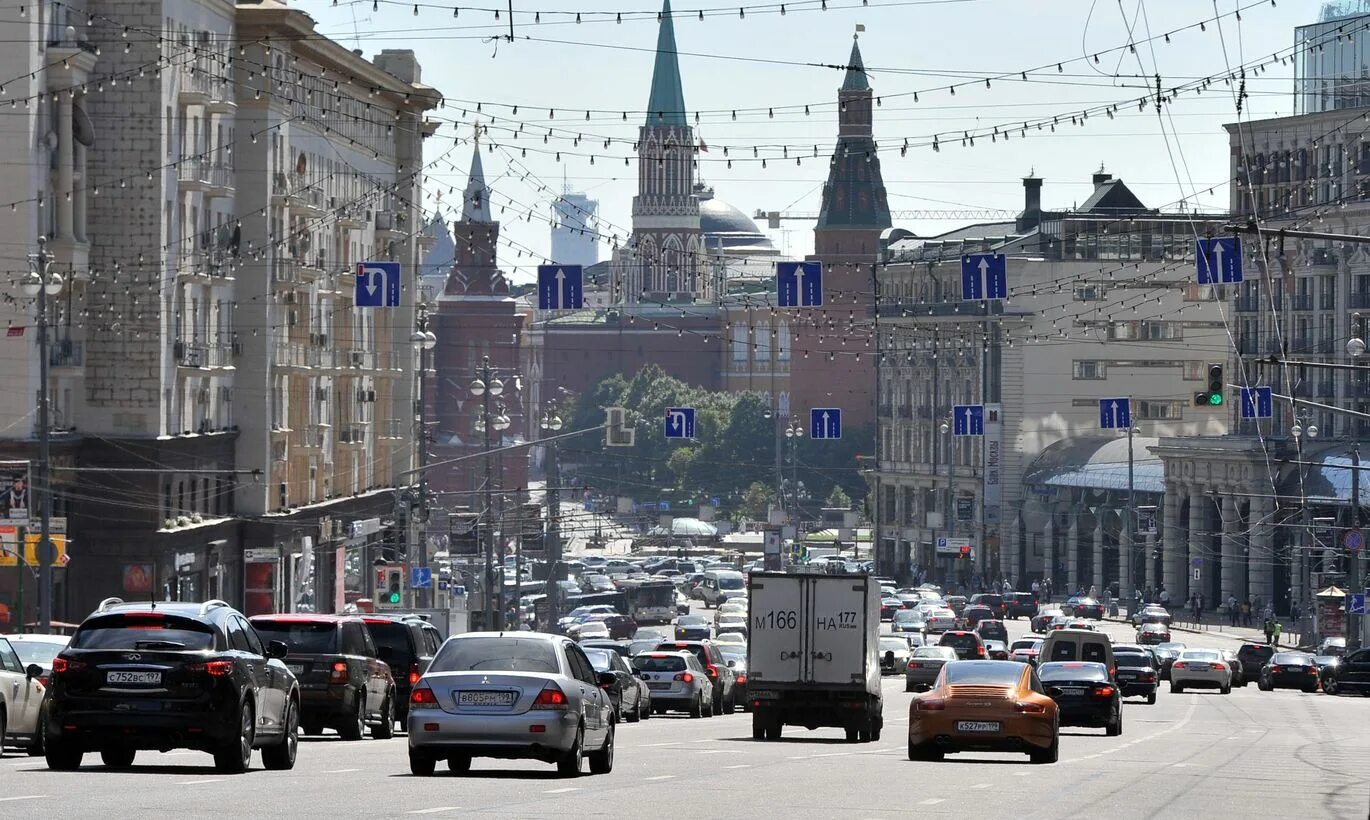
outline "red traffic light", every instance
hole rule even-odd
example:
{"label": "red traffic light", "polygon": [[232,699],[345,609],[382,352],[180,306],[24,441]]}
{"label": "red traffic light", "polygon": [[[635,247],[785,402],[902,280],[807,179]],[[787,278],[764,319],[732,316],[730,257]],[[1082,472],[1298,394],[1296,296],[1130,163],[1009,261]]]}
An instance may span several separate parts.
{"label": "red traffic light", "polygon": [[960,555],[963,557],[967,557],[970,555],[971,549],[969,545],[961,545],[960,548]]}

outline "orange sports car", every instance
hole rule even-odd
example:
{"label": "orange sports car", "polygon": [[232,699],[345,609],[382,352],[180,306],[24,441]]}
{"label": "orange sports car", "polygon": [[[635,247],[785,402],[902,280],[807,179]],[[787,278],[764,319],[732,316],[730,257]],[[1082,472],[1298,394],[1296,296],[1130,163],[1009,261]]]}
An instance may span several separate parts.
{"label": "orange sports car", "polygon": [[1059,757],[1058,706],[1047,694],[1035,671],[1026,664],[1010,661],[969,660],[946,663],[930,691],[911,698],[909,718],[908,756],[910,760],[939,760],[948,752],[978,751],[1021,752],[1028,754],[1033,763],[1055,763]]}

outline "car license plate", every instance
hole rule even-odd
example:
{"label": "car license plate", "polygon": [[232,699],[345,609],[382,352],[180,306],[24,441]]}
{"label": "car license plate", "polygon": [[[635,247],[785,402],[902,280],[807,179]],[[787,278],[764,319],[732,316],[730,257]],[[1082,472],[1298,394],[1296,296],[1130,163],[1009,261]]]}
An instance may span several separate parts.
{"label": "car license plate", "polygon": [[648,688],[652,690],[664,690],[670,688],[671,684],[667,682],[662,682],[652,681],[648,683]]}
{"label": "car license plate", "polygon": [[1204,664],[1195,663],[1190,667],[1195,671],[1208,671],[1210,668],[1209,664],[1204,663]]}
{"label": "car license plate", "polygon": [[1083,687],[1061,687],[1060,692],[1065,695],[1081,695],[1085,691]]}
{"label": "car license plate", "polygon": [[513,692],[499,691],[463,691],[458,693],[458,706],[508,706],[513,704],[515,697]]}
{"label": "car license plate", "polygon": [[971,733],[995,733],[1000,731],[1001,725],[998,721],[958,721],[956,725],[957,731]]}
{"label": "car license plate", "polygon": [[106,684],[160,685],[162,680],[162,673],[158,671],[106,671]]}
{"label": "car license plate", "polygon": [[304,671],[304,664],[286,664],[289,671],[296,675],[301,675]]}

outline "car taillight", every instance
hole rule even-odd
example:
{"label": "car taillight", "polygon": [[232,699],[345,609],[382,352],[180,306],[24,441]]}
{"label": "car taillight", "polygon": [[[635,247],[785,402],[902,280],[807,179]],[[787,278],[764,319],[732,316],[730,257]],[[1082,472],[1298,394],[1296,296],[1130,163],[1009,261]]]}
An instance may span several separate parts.
{"label": "car taillight", "polygon": [[986,656],[986,651],[983,646],[979,646],[976,650],[978,656],[982,658]]}
{"label": "car taillight", "polygon": [[737,676],[736,681],[739,684],[745,684],[747,681],[747,676],[744,674]]}
{"label": "car taillight", "polygon": [[52,664],[52,674],[56,675],[71,672],[77,672],[86,668],[87,664],[81,661],[68,659],[60,657],[54,657]]}
{"label": "car taillight", "polygon": [[330,684],[346,683],[348,679],[348,664],[344,661],[337,661],[332,664],[330,674]]}
{"label": "car taillight", "polygon": [[43,675],[36,678],[36,679],[45,689],[50,686],[49,681],[49,676]]}
{"label": "car taillight", "polygon": [[684,672],[675,675],[674,680],[692,684],[694,677],[690,672]]}
{"label": "car taillight", "polygon": [[708,664],[706,667],[706,672],[710,678],[714,678],[718,677],[719,672],[717,666],[713,664]]}
{"label": "car taillight", "polygon": [[1101,686],[1094,689],[1094,695],[1100,697],[1111,697],[1114,693],[1114,688],[1110,686]]}
{"label": "car taillight", "polygon": [[907,668],[913,669],[916,668],[921,668],[921,664],[915,661],[911,661],[907,664]]}
{"label": "car taillight", "polygon": [[436,707],[438,703],[436,696],[432,689],[426,685],[421,687],[416,687],[411,691],[410,702],[411,708],[416,707]]}
{"label": "car taillight", "polygon": [[1270,667],[1270,671],[1273,673],[1282,671],[1282,667],[1276,665]]}
{"label": "car taillight", "polygon": [[940,699],[915,699],[914,704],[916,711],[944,711],[946,707],[945,701]]}
{"label": "car taillight", "polygon": [[1219,671],[1226,671],[1226,666],[1221,663],[1213,663],[1211,669]]}
{"label": "car taillight", "polygon": [[532,708],[551,709],[566,709],[569,705],[568,699],[564,692],[554,684],[549,683],[539,693],[532,705]]}
{"label": "car taillight", "polygon": [[1305,668],[1306,672],[1316,674],[1318,670],[1314,667],[1310,666]]}
{"label": "car taillight", "polygon": [[1027,702],[1017,702],[1015,705],[1015,711],[1022,713],[1037,714],[1045,713],[1045,706],[1042,704]]}
{"label": "car taillight", "polygon": [[1185,668],[1184,662],[1180,661],[1174,661],[1172,664],[1172,669],[1181,668],[1179,669]]}
{"label": "car taillight", "polygon": [[417,683],[420,677],[419,667],[417,663],[411,663],[411,664],[408,674],[408,681],[411,686]]}
{"label": "car taillight", "polygon": [[203,663],[196,663],[187,665],[186,669],[191,672],[201,672],[218,677],[227,676],[231,674],[233,670],[233,661],[229,660],[216,660]]}

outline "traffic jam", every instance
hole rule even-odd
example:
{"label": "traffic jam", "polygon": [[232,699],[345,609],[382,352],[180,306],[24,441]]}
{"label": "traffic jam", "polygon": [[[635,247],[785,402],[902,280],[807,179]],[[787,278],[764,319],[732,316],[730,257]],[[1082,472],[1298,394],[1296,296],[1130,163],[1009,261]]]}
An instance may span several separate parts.
{"label": "traffic jam", "polygon": [[800,565],[783,574],[721,560],[624,560],[612,566],[587,560],[562,589],[568,608],[549,632],[532,630],[540,595],[518,601],[518,630],[448,634],[430,615],[405,612],[245,616],[223,601],[197,603],[106,600],[68,635],[3,635],[0,643],[0,745],[43,758],[50,769],[70,771],[98,762],[108,769],[126,769],[156,753],[185,750],[211,755],[216,772],[233,774],[253,768],[293,769],[303,735],[404,742],[411,775],[432,776],[441,765],[457,775],[505,761],[536,761],[564,777],[612,772],[618,733],[657,717],[691,720],[746,713],[753,742],[839,731],[848,743],[873,743],[907,716],[907,757],[930,762],[961,754],[1008,753],[1037,765],[1060,761],[1063,727],[1079,727],[1121,737],[1130,714],[1188,690],[1221,697],[1254,683],[1259,691],[1294,690],[1295,696],[1370,696],[1370,652],[1331,638],[1312,648],[1233,640],[1227,648],[1188,644],[1166,608],[1149,604],[1119,618],[1083,594],[1055,603],[1026,592],[952,594],[933,584],[899,588],[857,563],[833,568]]}

